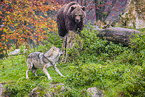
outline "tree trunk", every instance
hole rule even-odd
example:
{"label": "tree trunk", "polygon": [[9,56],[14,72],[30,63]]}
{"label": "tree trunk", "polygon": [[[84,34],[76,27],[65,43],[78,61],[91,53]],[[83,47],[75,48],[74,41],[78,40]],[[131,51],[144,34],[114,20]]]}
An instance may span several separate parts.
{"label": "tree trunk", "polygon": [[104,29],[96,28],[97,32],[98,30],[99,32],[98,36],[102,38],[103,39],[105,39],[111,41],[115,43],[121,43],[126,46],[129,46],[130,44],[130,38],[134,37],[134,34],[140,34],[141,32],[136,30],[124,28],[118,27],[112,27]]}

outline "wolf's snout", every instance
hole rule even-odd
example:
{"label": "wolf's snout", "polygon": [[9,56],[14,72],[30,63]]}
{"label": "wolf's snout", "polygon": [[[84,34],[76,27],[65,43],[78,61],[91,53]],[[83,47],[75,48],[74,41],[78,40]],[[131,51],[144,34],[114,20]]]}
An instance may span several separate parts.
{"label": "wolf's snout", "polygon": [[60,55],[63,55],[63,52],[60,52]]}

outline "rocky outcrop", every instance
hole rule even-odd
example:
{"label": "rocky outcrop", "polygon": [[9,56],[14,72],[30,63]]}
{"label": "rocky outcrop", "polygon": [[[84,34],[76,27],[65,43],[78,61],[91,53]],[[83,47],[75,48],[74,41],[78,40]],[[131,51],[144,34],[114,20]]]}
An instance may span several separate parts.
{"label": "rocky outcrop", "polygon": [[90,97],[104,97],[103,92],[103,91],[98,89],[95,87],[90,87],[92,88],[88,88],[87,91],[87,96]]}
{"label": "rocky outcrop", "polygon": [[[60,93],[61,92],[65,92],[66,90],[70,90],[70,88],[66,86],[62,83],[59,83],[55,84],[50,84],[49,87],[48,91],[45,93],[45,97],[57,97],[61,96]],[[31,97],[40,97],[39,92],[35,92],[38,90],[42,90],[43,89],[39,87],[35,87],[34,90],[33,88],[29,95]]]}
{"label": "rocky outcrop", "polygon": [[57,84],[50,84],[49,89],[50,87],[49,92],[48,90],[46,94],[47,96],[48,97],[54,97],[58,96],[59,97],[59,93],[61,92],[65,92],[66,88],[63,83],[59,83]]}
{"label": "rocky outcrop", "polygon": [[4,93],[5,89],[3,84],[0,83],[0,97],[4,97]]}
{"label": "rocky outcrop", "polygon": [[128,0],[127,8],[126,9],[124,13],[121,17],[121,22],[122,26],[134,28],[139,29],[145,28],[145,0]]}
{"label": "rocky outcrop", "polygon": [[21,53],[20,49],[15,49],[15,50],[10,52],[8,55],[15,55],[22,54],[23,53],[24,55],[27,51],[27,49],[23,49],[22,53]]}

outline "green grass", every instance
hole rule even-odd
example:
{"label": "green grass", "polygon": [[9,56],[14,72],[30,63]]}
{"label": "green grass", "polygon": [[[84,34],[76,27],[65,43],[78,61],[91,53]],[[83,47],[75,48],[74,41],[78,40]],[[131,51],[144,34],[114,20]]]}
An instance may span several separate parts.
{"label": "green grass", "polygon": [[[28,94],[37,86],[41,87],[35,92],[39,92],[39,95],[45,95],[46,91],[50,90],[49,85],[53,83],[64,83],[67,88],[66,90],[62,92],[58,89],[57,90],[59,95],[56,96],[61,97],[63,96],[68,97],[86,97],[87,95],[86,90],[91,87],[96,87],[102,90],[104,95],[107,97],[118,97],[123,96],[128,97],[141,97],[145,96],[145,39],[145,35],[137,36],[132,40],[132,45],[129,47],[124,47],[120,44],[115,44],[106,40],[102,40],[98,38],[94,30],[83,29],[82,34],[85,38],[80,40],[83,40],[83,44],[80,48],[77,43],[72,49],[68,49],[68,53],[69,55],[67,63],[58,63],[57,66],[60,71],[65,77],[61,77],[52,67],[48,68],[48,71],[53,80],[48,80],[47,77],[41,69],[36,72],[38,76],[34,76],[30,70],[29,73],[29,79],[25,79],[26,75],[27,66],[26,61],[28,54],[35,51],[46,52],[52,45],[61,48],[62,40],[59,39],[58,35],[53,34],[49,36],[50,42],[46,41],[45,45],[41,45],[34,49],[29,50],[29,53],[24,55],[10,56],[1,60],[0,61],[0,83],[4,83],[7,89],[6,93],[8,93],[10,97],[28,97]],[[20,47],[23,48],[25,47]]]}
{"label": "green grass", "polygon": [[[36,86],[45,87],[43,86],[49,87],[49,83],[60,83],[60,82],[64,83],[66,81],[62,80],[65,79],[59,75],[54,69],[55,68],[51,67],[47,69],[49,73],[53,80],[51,81],[49,81],[47,77],[42,70],[37,70],[36,72],[38,76],[34,76],[31,70],[29,70],[29,79],[26,79],[26,69],[27,71],[26,56],[24,55],[20,55],[16,56],[11,56],[2,60],[1,59],[0,69],[1,73],[0,74],[0,83],[3,83],[9,88],[10,96],[16,96],[20,97],[21,96],[25,96],[29,94],[31,90],[35,88]],[[66,65],[58,64],[57,65],[57,66],[61,72],[61,73],[65,75],[65,74],[69,73],[67,68]]]}
{"label": "green grass", "polygon": [[[2,60],[1,68],[0,69],[1,69],[1,73],[0,75],[1,77],[0,82],[11,81],[12,81],[12,82],[22,78],[25,77],[26,72],[27,68],[26,60],[26,56],[22,55],[17,55],[19,56],[14,56],[6,58]],[[58,74],[54,72],[56,71],[51,67],[49,68],[48,69],[48,70],[51,74],[53,79],[54,76],[54,78],[58,77],[59,78]],[[38,72],[38,77],[42,77],[40,76],[46,77],[41,70],[36,71]],[[62,70],[64,70],[61,72],[65,71],[67,69],[64,69],[62,67],[62,66],[58,64],[58,66],[56,67],[60,68],[62,68]],[[32,73],[31,75],[31,69],[29,72],[30,78],[30,80],[32,76],[32,78],[34,77]]]}

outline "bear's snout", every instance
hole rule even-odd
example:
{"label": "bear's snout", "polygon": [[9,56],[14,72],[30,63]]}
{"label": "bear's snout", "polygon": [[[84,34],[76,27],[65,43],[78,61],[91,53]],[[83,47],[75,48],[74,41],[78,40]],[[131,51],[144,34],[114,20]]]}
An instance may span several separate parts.
{"label": "bear's snout", "polygon": [[78,19],[76,19],[76,23],[79,23],[81,21]]}
{"label": "bear's snout", "polygon": [[77,23],[79,23],[81,19],[80,20],[80,16],[76,16],[75,21]]}

